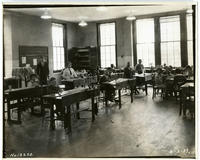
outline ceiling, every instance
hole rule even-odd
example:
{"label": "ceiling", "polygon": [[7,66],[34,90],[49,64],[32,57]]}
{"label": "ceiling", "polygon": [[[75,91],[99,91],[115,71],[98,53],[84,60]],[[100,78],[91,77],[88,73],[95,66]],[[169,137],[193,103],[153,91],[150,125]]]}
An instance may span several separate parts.
{"label": "ceiling", "polygon": [[6,11],[17,12],[18,12],[29,15],[41,16],[44,12],[46,10],[48,10],[49,14],[53,17],[51,18],[61,20],[72,22],[77,22],[81,20],[84,20],[89,22],[94,21],[104,20],[117,18],[124,17],[125,17],[132,14],[136,16],[141,15],[145,15],[158,13],[176,11],[191,9],[191,3],[179,3],[181,4],[162,5],[162,4],[151,6],[140,6],[142,5],[134,6],[110,6],[104,7],[107,9],[103,11],[99,11],[96,9],[100,7],[96,6],[98,7],[86,7],[82,6],[72,7],[67,7],[37,8],[9,8],[5,9]]}

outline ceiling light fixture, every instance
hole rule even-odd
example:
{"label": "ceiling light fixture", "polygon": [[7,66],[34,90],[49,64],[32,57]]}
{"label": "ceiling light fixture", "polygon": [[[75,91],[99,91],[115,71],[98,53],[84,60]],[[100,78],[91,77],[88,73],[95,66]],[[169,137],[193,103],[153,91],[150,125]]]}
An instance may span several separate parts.
{"label": "ceiling light fixture", "polygon": [[185,12],[189,14],[193,13],[193,10],[192,9],[189,9]]}
{"label": "ceiling light fixture", "polygon": [[134,16],[128,16],[127,15],[126,20],[132,21],[136,19],[136,17]]}
{"label": "ceiling light fixture", "polygon": [[99,11],[106,11],[108,9],[104,6],[99,6],[101,7],[97,7],[96,10]]}
{"label": "ceiling light fixture", "polygon": [[49,10],[45,10],[44,14],[40,17],[43,19],[51,19],[52,18],[48,11]]}
{"label": "ceiling light fixture", "polygon": [[86,22],[82,20],[81,23],[80,21],[78,25],[82,27],[84,27],[88,25],[87,22]]}

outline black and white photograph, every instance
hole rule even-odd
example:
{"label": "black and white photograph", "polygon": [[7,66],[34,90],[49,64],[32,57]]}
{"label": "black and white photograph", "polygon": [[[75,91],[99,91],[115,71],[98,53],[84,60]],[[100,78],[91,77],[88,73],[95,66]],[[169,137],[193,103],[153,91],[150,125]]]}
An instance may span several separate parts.
{"label": "black and white photograph", "polygon": [[3,55],[2,91],[3,151],[3,158],[128,158],[177,158],[194,159],[198,158],[197,147],[197,123],[197,80],[197,27],[197,1],[159,1],[151,2],[147,1],[120,2],[110,1],[102,3],[94,2],[88,3],[79,1],[73,2],[48,2],[2,3],[2,37],[3,41],[2,45]]}

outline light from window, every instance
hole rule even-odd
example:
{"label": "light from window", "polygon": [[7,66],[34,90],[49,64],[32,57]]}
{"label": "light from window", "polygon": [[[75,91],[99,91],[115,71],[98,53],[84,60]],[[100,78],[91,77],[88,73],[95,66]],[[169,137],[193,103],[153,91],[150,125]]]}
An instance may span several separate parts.
{"label": "light from window", "polygon": [[143,65],[146,67],[155,66],[155,49],[154,44],[155,40],[154,28],[154,19],[144,19],[140,20],[136,20],[136,24],[137,48],[137,59],[142,59]]}
{"label": "light from window", "polygon": [[115,33],[115,23],[106,23],[104,24],[100,24],[100,51],[101,63],[101,67],[110,67],[111,64],[114,64],[116,67],[116,50]]}
{"label": "light from window", "polygon": [[188,57],[188,65],[191,65],[192,67],[193,63],[193,34],[192,19],[192,14],[187,14],[186,18],[187,16],[187,43]]}
{"label": "light from window", "polygon": [[63,69],[65,67],[65,63],[64,58],[65,60],[64,51],[63,38],[64,26],[62,24],[58,24],[54,23],[52,25],[52,31],[53,47],[53,69],[54,71]]}
{"label": "light from window", "polygon": [[161,36],[161,63],[163,64],[170,65],[176,67],[180,67],[181,65],[180,45],[180,20],[179,16],[171,16],[167,17],[161,17],[160,20],[160,26],[161,32],[160,30]]}

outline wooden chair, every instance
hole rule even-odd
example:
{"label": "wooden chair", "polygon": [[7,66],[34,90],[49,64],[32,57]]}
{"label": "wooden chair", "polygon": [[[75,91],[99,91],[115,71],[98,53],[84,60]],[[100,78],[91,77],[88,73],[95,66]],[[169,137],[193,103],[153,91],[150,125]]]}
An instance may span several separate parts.
{"label": "wooden chair", "polygon": [[180,99],[180,86],[184,84],[186,81],[186,77],[183,75],[176,75],[174,78],[173,91],[175,95],[177,101],[179,96]]}
{"label": "wooden chair", "polygon": [[[155,95],[161,94],[161,97],[164,97],[164,94],[166,90],[166,85],[164,84],[156,84],[155,77],[155,75],[153,75],[152,80],[152,84],[153,92],[152,99],[153,99],[157,96]],[[164,82],[164,79],[163,80]]]}
{"label": "wooden chair", "polygon": [[181,117],[181,115],[183,111],[183,116],[186,116],[186,112],[188,109],[190,113],[192,118],[196,117],[195,116],[195,91],[194,87],[192,87],[188,86],[187,88],[183,88],[181,91],[181,95],[180,110],[179,114]]}

